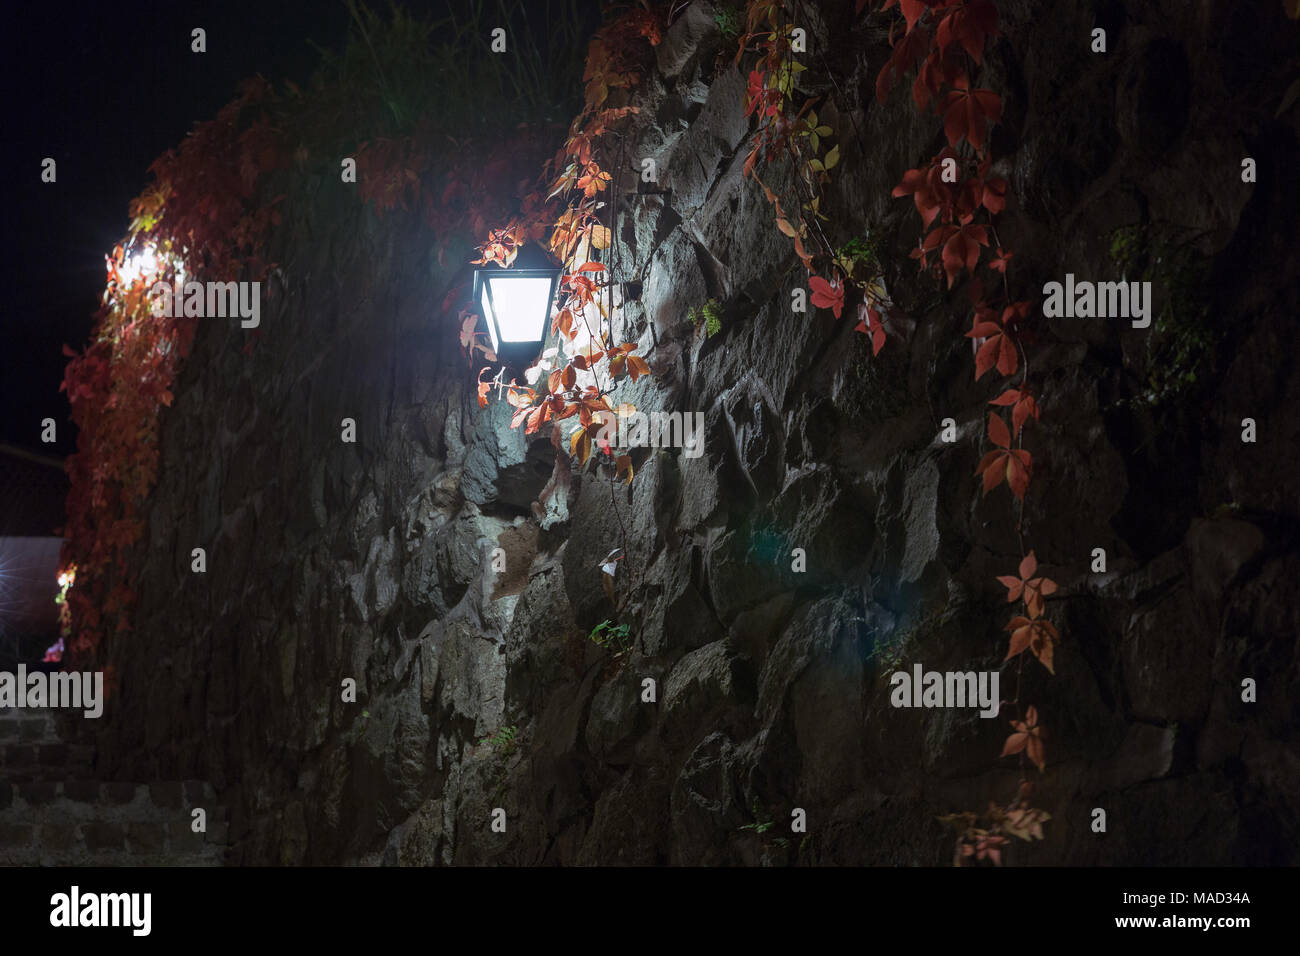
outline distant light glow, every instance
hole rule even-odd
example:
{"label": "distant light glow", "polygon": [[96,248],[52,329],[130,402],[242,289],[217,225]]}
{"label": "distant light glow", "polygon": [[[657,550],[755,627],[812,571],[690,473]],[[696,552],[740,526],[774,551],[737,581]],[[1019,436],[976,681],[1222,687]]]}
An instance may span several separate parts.
{"label": "distant light glow", "polygon": [[164,261],[152,243],[146,243],[126,256],[121,267],[117,271],[119,278],[128,285],[134,284],[139,279],[151,279],[159,275],[162,264],[169,264],[177,277],[183,281],[185,272],[182,260],[174,255]]}
{"label": "distant light glow", "polygon": [[122,266],[118,271],[119,275],[128,283],[133,283],[140,277],[153,274],[157,267],[157,257],[155,251],[151,245],[147,245],[142,249],[129,255]]}
{"label": "distant light glow", "polygon": [[39,633],[53,626],[57,618],[56,609],[50,603],[52,584],[59,572],[59,558],[63,542],[60,538],[41,536],[0,536],[0,659],[17,656],[21,636]]}

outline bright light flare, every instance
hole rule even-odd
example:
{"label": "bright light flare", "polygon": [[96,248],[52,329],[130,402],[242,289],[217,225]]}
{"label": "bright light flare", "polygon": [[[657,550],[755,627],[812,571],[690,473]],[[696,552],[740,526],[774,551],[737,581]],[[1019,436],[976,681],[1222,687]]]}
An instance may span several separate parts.
{"label": "bright light flare", "polygon": [[176,276],[183,281],[185,272],[182,260],[175,256],[162,257],[152,243],[147,243],[130,252],[117,270],[117,274],[121,281],[127,285],[133,285],[137,280],[146,279],[151,283],[160,277],[162,266],[170,265]]}

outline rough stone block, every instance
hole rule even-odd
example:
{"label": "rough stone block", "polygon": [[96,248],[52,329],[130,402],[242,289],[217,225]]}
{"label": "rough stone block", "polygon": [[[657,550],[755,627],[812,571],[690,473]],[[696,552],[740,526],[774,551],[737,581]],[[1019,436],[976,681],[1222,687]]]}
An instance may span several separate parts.
{"label": "rough stone block", "polygon": [[76,846],[79,840],[75,826],[66,824],[48,824],[41,825],[37,844],[39,849],[44,852],[65,852]]}
{"label": "rough stone block", "polygon": [[179,782],[156,782],[148,784],[151,801],[157,806],[172,809],[178,809],[182,807],[184,799],[183,785]]}
{"label": "rough stone block", "polygon": [[130,803],[136,796],[136,784],[127,782],[110,782],[102,784],[103,797],[106,802],[117,805]]}
{"label": "rough stone block", "polygon": [[47,781],[40,781],[20,784],[18,790],[20,797],[30,804],[37,805],[50,803],[57,799],[60,787],[58,783]]}
{"label": "rough stone block", "polygon": [[83,824],[82,829],[87,848],[92,851],[105,850],[123,849],[125,844],[125,829],[122,824],[100,821]]}
{"label": "rough stone block", "polygon": [[128,825],[127,834],[131,852],[138,854],[154,854],[163,852],[165,843],[165,829],[162,824],[133,822]]}

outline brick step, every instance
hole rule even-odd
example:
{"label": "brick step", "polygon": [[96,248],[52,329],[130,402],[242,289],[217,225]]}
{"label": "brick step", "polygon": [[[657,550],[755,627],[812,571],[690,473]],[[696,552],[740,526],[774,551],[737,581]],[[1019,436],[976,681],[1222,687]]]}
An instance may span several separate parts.
{"label": "brick step", "polygon": [[0,866],[222,866],[228,849],[211,826],[207,834],[194,834],[185,820],[168,823],[129,822],[43,823],[43,824],[0,822]]}
{"label": "brick step", "polygon": [[[143,866],[222,866],[227,852],[229,828],[227,810],[217,805],[214,789],[201,781],[109,782],[95,780],[95,751],[81,722],[50,709],[15,709],[0,711],[0,866]],[[206,811],[206,833],[193,833],[191,811],[200,806]]]}
{"label": "brick step", "polygon": [[65,743],[56,740],[52,742],[12,742],[0,743],[0,780],[13,782],[43,780],[79,780],[93,777],[95,769],[95,749],[91,744]]}
{"label": "brick step", "polygon": [[0,744],[13,741],[24,742],[56,742],[59,738],[54,712],[48,709],[39,709],[33,710],[16,708],[0,711]]}
{"label": "brick step", "polygon": [[[98,818],[106,813],[123,820],[169,820],[184,816],[187,820],[190,808],[201,807],[207,810],[209,824],[217,812],[217,798],[211,787],[199,781],[142,783],[86,781],[68,781],[0,782],[0,820],[21,816],[29,822],[38,822],[42,819],[73,821]],[[218,818],[224,820],[224,808]]]}
{"label": "brick step", "polygon": [[[0,783],[0,865],[144,865],[219,866],[224,862],[229,832],[227,809],[216,804],[213,788],[197,781],[142,784],[84,781],[63,782]],[[191,808],[205,808],[207,833],[193,833]]]}

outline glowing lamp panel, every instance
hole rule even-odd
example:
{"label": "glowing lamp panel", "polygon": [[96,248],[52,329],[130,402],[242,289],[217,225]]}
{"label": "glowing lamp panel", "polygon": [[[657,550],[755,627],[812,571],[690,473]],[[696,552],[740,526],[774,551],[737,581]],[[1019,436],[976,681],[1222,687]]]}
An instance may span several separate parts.
{"label": "glowing lamp panel", "polygon": [[548,277],[502,277],[490,278],[483,283],[481,304],[487,317],[494,348],[499,348],[502,343],[542,341],[550,310],[552,282]]}

